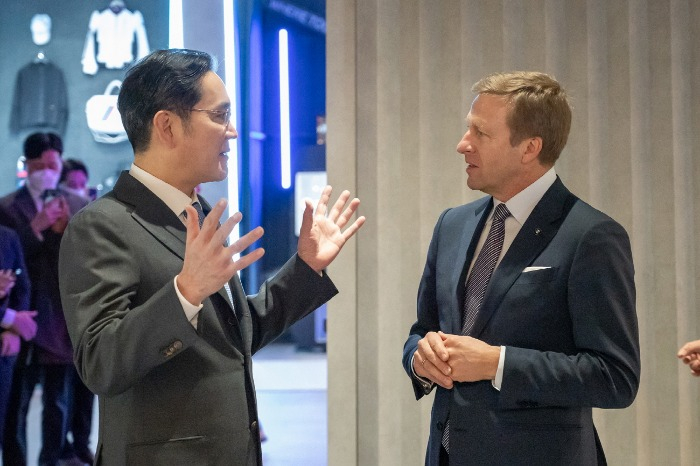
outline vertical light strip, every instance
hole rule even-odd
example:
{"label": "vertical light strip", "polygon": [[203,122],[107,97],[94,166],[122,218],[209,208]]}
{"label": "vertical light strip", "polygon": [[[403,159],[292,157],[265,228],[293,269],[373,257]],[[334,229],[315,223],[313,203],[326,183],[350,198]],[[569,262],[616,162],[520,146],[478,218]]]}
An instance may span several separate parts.
{"label": "vertical light strip", "polygon": [[182,0],[170,0],[169,15],[169,48],[184,48],[183,29]]}
{"label": "vertical light strip", "polygon": [[291,168],[290,129],[289,90],[288,36],[287,30],[281,29],[279,32],[279,67],[280,99],[280,122],[281,156],[281,184],[284,189],[291,188]]}
{"label": "vertical light strip", "polygon": [[[226,81],[225,83],[228,95],[231,102],[231,123],[235,129],[238,127],[237,122],[237,90],[236,57],[236,36],[234,0],[223,0],[224,40],[224,68]],[[230,140],[227,183],[228,181],[228,202],[229,216],[239,210],[238,140]],[[228,238],[231,244],[239,239],[240,235],[240,231],[237,224]]]}

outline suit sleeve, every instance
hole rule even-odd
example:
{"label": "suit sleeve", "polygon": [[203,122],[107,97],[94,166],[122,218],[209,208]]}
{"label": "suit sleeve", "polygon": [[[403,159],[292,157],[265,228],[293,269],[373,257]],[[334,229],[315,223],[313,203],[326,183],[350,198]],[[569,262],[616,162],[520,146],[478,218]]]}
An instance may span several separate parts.
{"label": "suit sleeve", "polygon": [[169,361],[173,354],[164,350],[177,340],[182,350],[199,343],[199,337],[185,316],[176,294],[173,279],[166,280],[163,287],[142,300],[138,295],[139,285],[145,274],[153,273],[153,269],[145,270],[143,266],[159,267],[157,260],[139,256],[131,238],[127,238],[116,218],[96,209],[88,209],[80,212],[72,219],[64,235],[59,258],[59,283],[66,321],[74,350],[74,360],[79,373],[88,388],[96,394],[111,396],[124,392],[156,367]]}
{"label": "suit sleeve", "polygon": [[604,408],[623,408],[629,406],[634,399],[639,385],[640,363],[637,321],[635,307],[634,272],[630,244],[625,230],[617,223],[609,219],[588,230],[576,246],[567,286],[567,304],[573,328],[575,351],[568,354],[507,346],[503,380],[499,400],[500,408],[514,408],[548,406],[582,406]]}
{"label": "suit sleeve", "polygon": [[264,282],[257,294],[247,298],[253,324],[253,333],[252,352],[254,353],[277,337],[286,329],[298,320],[309,314],[334,296],[338,291],[325,272],[320,276],[295,254],[274,277]]}
{"label": "suit sleeve", "polygon": [[420,399],[426,394],[423,386],[418,379],[414,377],[411,365],[413,355],[417,349],[417,344],[428,332],[440,330],[435,278],[436,274],[436,262],[438,251],[440,226],[445,215],[449,209],[441,214],[436,224],[430,244],[422,277],[419,286],[417,300],[417,319],[410,329],[408,338],[404,346],[402,361],[405,370],[411,380],[416,399]]}

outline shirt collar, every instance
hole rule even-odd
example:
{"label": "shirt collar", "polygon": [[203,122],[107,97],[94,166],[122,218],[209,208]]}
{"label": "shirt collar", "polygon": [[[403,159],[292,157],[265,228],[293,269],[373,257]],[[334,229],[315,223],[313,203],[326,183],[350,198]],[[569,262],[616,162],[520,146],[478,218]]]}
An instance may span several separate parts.
{"label": "shirt collar", "polygon": [[132,163],[129,171],[130,175],[143,184],[168,206],[178,217],[181,216],[186,206],[191,204],[198,199],[193,192],[193,197],[188,196],[181,191],[171,185],[149,173],[136,165]]}
{"label": "shirt collar", "polygon": [[[521,225],[523,225],[536,206],[550,187],[555,183],[557,175],[553,166],[547,172],[534,182],[505,203],[512,216]],[[494,198],[494,207],[502,203]]]}

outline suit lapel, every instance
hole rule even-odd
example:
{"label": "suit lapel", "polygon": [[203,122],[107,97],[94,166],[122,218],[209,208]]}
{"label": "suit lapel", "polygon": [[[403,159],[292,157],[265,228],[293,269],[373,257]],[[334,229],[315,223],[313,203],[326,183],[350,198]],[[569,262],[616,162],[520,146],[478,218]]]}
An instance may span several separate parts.
{"label": "suit lapel", "polygon": [[186,236],[186,228],[182,222],[167,206],[164,202],[145,186],[126,172],[122,172],[113,190],[115,197],[119,200],[133,206],[131,216],[136,221],[168,249],[179,257],[184,260]]}
{"label": "suit lapel", "polygon": [[525,267],[529,266],[541,253],[554,237],[577,198],[571,194],[558,178],[544,195],[524,224],[505,255],[493,274],[486,293],[482,307],[476,319],[471,335],[478,337],[486,326],[508,291]]}

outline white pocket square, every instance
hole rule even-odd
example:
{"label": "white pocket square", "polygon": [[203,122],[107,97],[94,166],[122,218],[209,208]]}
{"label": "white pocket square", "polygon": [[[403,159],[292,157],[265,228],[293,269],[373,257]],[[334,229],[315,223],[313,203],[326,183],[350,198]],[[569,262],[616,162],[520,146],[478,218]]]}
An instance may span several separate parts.
{"label": "white pocket square", "polygon": [[525,273],[540,270],[550,269],[552,267],[546,266],[534,266],[532,267],[526,267],[523,271],[523,273]]}

